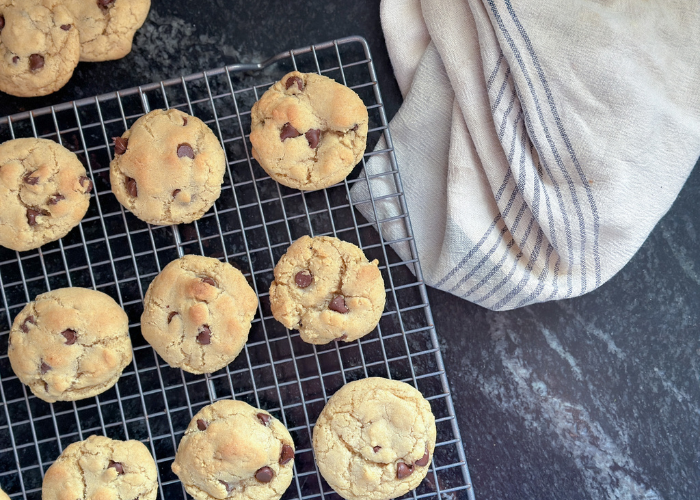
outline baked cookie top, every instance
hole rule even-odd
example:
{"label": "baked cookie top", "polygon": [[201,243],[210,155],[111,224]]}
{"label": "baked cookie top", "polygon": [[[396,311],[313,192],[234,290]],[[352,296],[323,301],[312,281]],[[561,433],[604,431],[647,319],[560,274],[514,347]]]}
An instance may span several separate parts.
{"label": "baked cookie top", "polygon": [[225,155],[219,141],[209,127],[199,119],[175,109],[165,110],[158,109],[142,116],[119,138],[115,138],[115,156],[110,165],[110,178],[112,190],[119,202],[131,211],[140,219],[151,224],[162,225],[188,223],[201,218],[219,197],[226,167]]}
{"label": "baked cookie top", "polygon": [[313,446],[317,464],[322,475],[333,489],[344,498],[350,500],[386,500],[398,497],[417,487],[426,475],[434,450],[436,438],[435,420],[428,402],[418,390],[405,383],[381,378],[368,378],[349,383],[341,388],[327,403],[317,421],[313,433]]}
{"label": "baked cookie top", "polygon": [[166,362],[194,374],[210,373],[222,368],[231,362],[240,352],[247,340],[252,321],[258,306],[257,296],[241,272],[232,266],[217,259],[194,255],[187,255],[168,264],[150,285],[145,297],[141,325],[143,336]]}
{"label": "baked cookie top", "polygon": [[143,24],[147,17],[151,4],[151,0],[62,0],[73,16],[80,35],[80,60],[93,62],[118,59],[124,57],[131,51],[134,34]]}
{"label": "baked cookie top", "polygon": [[242,401],[222,400],[204,408],[194,416],[180,442],[172,469],[179,477],[188,493],[196,500],[230,499],[275,500],[280,498],[291,482],[293,475],[294,443],[288,431],[282,423],[265,411],[253,407]]}
{"label": "baked cookie top", "polygon": [[325,188],[343,180],[361,160],[365,150],[368,127],[368,115],[366,107],[358,95],[347,87],[321,75],[300,73],[295,71],[288,74],[266,91],[252,109],[250,138],[253,148],[253,156],[273,179],[286,186],[302,190],[315,190]]}
{"label": "baked cookie top", "polygon": [[80,47],[79,34],[74,25],[74,18],[59,0],[0,0],[0,90],[9,94],[20,97],[40,96],[49,94],[61,88],[70,78],[79,61]]}
{"label": "baked cookie top", "polygon": [[20,380],[39,398],[47,402],[79,400],[99,394],[112,387],[117,381],[123,370],[132,360],[132,354],[127,315],[111,297],[99,291],[75,287],[59,289],[42,294],[25,306],[15,319],[10,332],[8,354],[13,370]]}
{"label": "baked cookie top", "polygon": [[23,138],[8,141],[0,145],[0,239],[0,245],[15,250],[23,251],[37,248],[46,243],[63,237],[80,222],[88,208],[92,185],[81,162],[76,155],[55,142],[45,139]]}
{"label": "baked cookie top", "polygon": [[287,328],[299,330],[302,340],[315,344],[325,344],[333,340],[353,341],[372,331],[378,323],[384,309],[386,297],[383,279],[376,260],[369,262],[360,248],[352,244],[333,237],[315,237],[303,236],[294,242],[274,268],[274,280],[270,287],[270,302],[273,316]]}
{"label": "baked cookie top", "polygon": [[147,447],[139,441],[131,440],[127,441],[113,440],[103,436],[92,435],[87,440],[73,443],[67,447],[46,472],[42,487],[42,500],[89,499],[120,500],[124,499],[143,500],[155,500],[158,490],[158,481],[156,464]]}

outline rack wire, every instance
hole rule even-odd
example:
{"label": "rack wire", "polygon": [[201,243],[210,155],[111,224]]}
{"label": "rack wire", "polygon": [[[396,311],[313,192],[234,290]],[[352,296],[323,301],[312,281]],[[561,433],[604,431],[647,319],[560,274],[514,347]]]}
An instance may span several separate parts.
{"label": "rack wire", "polygon": [[[43,137],[59,142],[80,156],[95,186],[87,216],[66,238],[20,254],[0,247],[0,484],[12,499],[40,499],[43,474],[68,444],[98,433],[116,439],[139,439],[148,446],[159,468],[159,499],[189,498],[170,468],[180,438],[194,413],[217,399],[236,398],[269,411],[285,423],[296,443],[294,479],[283,499],[340,499],[321,477],[315,464],[311,447],[312,427],[328,398],[347,382],[370,376],[393,378],[416,386],[430,402],[437,421],[438,439],[430,471],[418,489],[401,498],[454,500],[474,498],[456,418],[417,256],[386,117],[369,48],[364,38],[352,37],[285,52],[259,64],[241,64],[0,118],[0,142],[18,137]],[[38,294],[70,285],[97,289],[115,298],[129,316],[134,357],[115,387],[98,396],[75,402],[45,403],[31,394],[12,372],[7,355],[8,333],[15,315]],[[354,89],[366,103],[370,119],[367,154],[346,181],[321,191],[306,193],[286,188],[271,180],[252,158],[248,136],[251,106],[272,83],[292,69],[323,74]],[[192,224],[164,227],[148,226],[123,208],[110,191],[109,166],[113,149],[112,137],[121,135],[138,117],[155,108],[176,108],[205,120],[222,142],[228,164],[220,199],[203,218]],[[260,304],[244,351],[227,368],[199,377],[168,366],[142,338],[139,324],[143,297],[151,281],[169,261],[190,253],[219,258],[241,269],[259,296]],[[360,246],[370,260],[378,258],[387,290],[387,305],[377,328],[359,341],[316,346],[304,343],[297,332],[287,330],[271,316],[268,294],[274,266],[291,242],[303,235],[332,235]],[[391,177],[398,187],[395,197],[403,212],[386,220],[378,217],[375,204],[381,197],[371,197],[376,223],[367,222],[356,209],[349,190],[356,182],[368,183],[371,196],[371,176],[359,175],[366,160],[375,155],[389,155],[393,169],[378,175]],[[387,242],[376,226],[404,221],[408,237]],[[404,262],[388,245],[402,242],[410,246],[412,259]],[[372,151],[380,136],[389,147]]]}

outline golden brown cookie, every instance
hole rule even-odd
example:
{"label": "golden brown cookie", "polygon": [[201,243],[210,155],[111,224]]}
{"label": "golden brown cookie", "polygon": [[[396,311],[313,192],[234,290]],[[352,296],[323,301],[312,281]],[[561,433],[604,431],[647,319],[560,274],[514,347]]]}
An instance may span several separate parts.
{"label": "golden brown cookie", "polygon": [[0,245],[15,250],[23,251],[33,249],[63,237],[82,220],[88,208],[92,185],[81,162],[76,155],[55,142],[46,139],[24,138],[8,141],[0,145],[0,241]]}
{"label": "golden brown cookie", "polygon": [[0,90],[9,94],[20,97],[43,96],[56,91],[67,83],[79,61],[80,49],[79,33],[75,27],[73,17],[60,0],[0,0]]}
{"label": "golden brown cookie", "polygon": [[251,139],[253,156],[273,179],[286,186],[302,190],[315,190],[325,188],[343,180],[361,160],[365,150],[368,127],[368,114],[365,105],[355,92],[329,78],[320,75],[295,72],[288,74],[266,91],[251,111]]}
{"label": "golden brown cookie", "polygon": [[134,34],[143,24],[148,14],[151,4],[150,0],[62,0],[75,19],[75,23],[80,35],[80,60],[93,62],[118,59],[124,57],[131,51]]}
{"label": "golden brown cookie", "polygon": [[416,488],[425,477],[434,452],[436,437],[435,420],[428,402],[418,390],[405,383],[381,378],[368,378],[349,383],[343,387],[328,401],[315,425],[313,433],[313,445],[316,461],[323,477],[336,492],[347,500],[386,500],[398,497]]}
{"label": "golden brown cookie", "polygon": [[247,340],[252,321],[258,306],[257,296],[241,272],[232,266],[217,259],[194,255],[187,255],[168,264],[150,285],[145,297],[141,324],[143,336],[154,348],[162,358],[172,366],[195,374],[212,373],[229,364],[239,354]]}
{"label": "golden brown cookie", "polygon": [[383,279],[376,260],[369,262],[359,247],[332,237],[315,237],[303,236],[292,244],[274,269],[274,279],[270,288],[270,303],[273,316],[287,328],[299,330],[302,340],[315,344],[325,344],[333,340],[354,341],[372,331],[378,323],[384,309],[386,297]]}
{"label": "golden brown cookie", "polygon": [[284,425],[265,411],[253,407],[241,401],[221,400],[204,408],[194,416],[179,444],[172,470],[179,477],[188,493],[196,500],[230,499],[235,500],[278,500],[290,484],[293,476],[294,442]]}
{"label": "golden brown cookie", "polygon": [[114,386],[124,369],[132,361],[132,354],[127,315],[113,299],[104,293],[88,289],[74,287],[59,289],[42,294],[24,307],[14,320],[9,338],[8,356],[13,370],[22,383],[27,385],[37,397],[47,402],[78,400],[97,395]]}
{"label": "golden brown cookie", "polygon": [[113,440],[102,436],[92,435],[87,440],[73,443],[67,447],[46,472],[42,487],[42,500],[90,499],[101,500],[118,500],[123,499],[154,500],[158,492],[158,480],[156,464],[147,447],[139,441],[132,440],[126,441]]}
{"label": "golden brown cookie", "polygon": [[219,197],[226,167],[225,155],[219,141],[209,127],[199,119],[175,109],[152,111],[135,122],[132,127],[119,138],[115,138],[115,155],[110,165],[110,178],[112,190],[119,202],[140,219],[151,224],[162,225],[188,223],[201,218]]}

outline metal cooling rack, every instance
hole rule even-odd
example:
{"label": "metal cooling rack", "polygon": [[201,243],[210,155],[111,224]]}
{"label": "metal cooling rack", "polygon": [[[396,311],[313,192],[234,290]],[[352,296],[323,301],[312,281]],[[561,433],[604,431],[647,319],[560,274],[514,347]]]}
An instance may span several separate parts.
{"label": "metal cooling rack", "polygon": [[[311,447],[312,427],[328,398],[347,382],[371,375],[403,380],[418,388],[431,403],[437,422],[438,440],[430,472],[419,488],[402,498],[474,499],[456,418],[416,252],[377,79],[367,43],[357,36],[282,53],[261,64],[242,64],[23,113],[0,119],[0,142],[19,137],[45,137],[61,143],[81,158],[95,184],[89,211],[79,226],[63,239],[33,251],[18,253],[0,247],[0,485],[14,499],[40,499],[43,473],[68,444],[97,433],[117,439],[138,439],[147,444],[159,467],[159,499],[188,498],[170,467],[180,438],[194,413],[216,399],[237,398],[271,412],[285,423],[296,443],[295,476],[283,499],[339,498],[321,477],[315,465]],[[7,355],[8,332],[15,314],[39,293],[66,286],[80,286],[102,290],[120,303],[129,316],[134,358],[115,387],[96,397],[76,402],[46,403],[33,396],[13,374]],[[325,190],[305,194],[273,182],[251,157],[248,136],[251,106],[274,81],[293,69],[324,74],[354,89],[366,103],[371,118],[366,157],[346,181]],[[109,165],[113,150],[111,137],[121,135],[139,117],[154,108],[177,108],[203,119],[221,139],[229,162],[221,196],[214,208],[194,224],[165,227],[148,226],[123,209],[109,189]],[[190,252],[224,259],[243,271],[261,300],[244,352],[226,368],[210,375],[196,376],[168,367],[142,338],[140,328],[143,295],[151,281],[168,262]],[[316,346],[302,342],[297,332],[289,332],[271,316],[268,295],[274,265],[292,241],[305,234],[335,236],[360,246],[370,260],[378,258],[387,289],[387,306],[377,329],[357,342]],[[354,183],[369,181],[359,174],[366,160],[375,155],[388,155],[394,168],[380,175],[394,178],[402,214],[383,220],[376,215],[375,196],[370,201],[380,225],[403,221],[410,237],[390,242],[356,211],[349,192]],[[388,245],[402,241],[409,244],[414,258],[403,262]],[[382,135],[390,148],[372,151]],[[406,263],[415,266],[416,277],[408,270]]]}

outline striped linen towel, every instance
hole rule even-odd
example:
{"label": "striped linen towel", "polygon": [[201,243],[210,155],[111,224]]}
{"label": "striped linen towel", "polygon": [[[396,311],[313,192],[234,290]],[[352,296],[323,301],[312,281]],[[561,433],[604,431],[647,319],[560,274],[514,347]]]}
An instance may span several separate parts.
{"label": "striped linen towel", "polygon": [[[391,123],[392,136],[426,283],[493,310],[507,310],[534,303],[577,296],[601,286],[627,263],[671,205],[700,155],[700,1],[694,0],[382,0],[381,18],[387,46],[405,102]],[[367,219],[379,217],[382,233],[388,241],[407,236],[403,220],[380,222],[402,212],[395,196],[359,206]],[[374,198],[397,192],[391,175],[370,179]],[[371,175],[391,170],[389,155],[375,155],[365,169]],[[369,200],[368,186],[358,182],[351,192],[355,203]],[[405,242],[393,246],[403,258],[410,258]]]}

